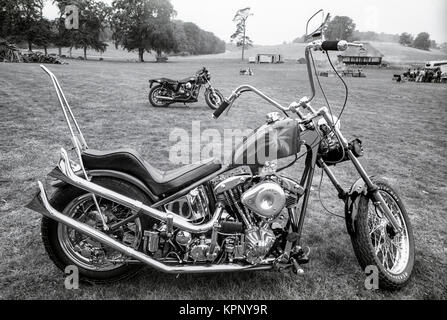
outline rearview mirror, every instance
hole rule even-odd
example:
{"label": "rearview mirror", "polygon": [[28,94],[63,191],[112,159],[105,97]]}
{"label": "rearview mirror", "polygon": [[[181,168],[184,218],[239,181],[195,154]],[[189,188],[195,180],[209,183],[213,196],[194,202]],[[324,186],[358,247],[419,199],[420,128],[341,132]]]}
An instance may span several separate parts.
{"label": "rearview mirror", "polygon": [[306,28],[306,40],[310,39],[311,38],[319,38],[321,37],[325,27],[329,20],[330,16],[328,13],[325,18],[324,13],[324,12],[321,8],[320,10],[310,17],[311,18],[307,21]]}

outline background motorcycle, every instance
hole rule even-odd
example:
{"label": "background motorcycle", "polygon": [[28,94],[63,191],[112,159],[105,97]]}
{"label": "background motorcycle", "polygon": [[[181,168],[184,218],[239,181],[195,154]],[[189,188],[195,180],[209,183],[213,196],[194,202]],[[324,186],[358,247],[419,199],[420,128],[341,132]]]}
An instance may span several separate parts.
{"label": "background motorcycle", "polygon": [[[63,270],[68,265],[77,265],[82,279],[97,282],[117,281],[133,275],[145,264],[161,271],[175,274],[277,269],[302,273],[301,265],[309,261],[309,249],[302,244],[301,236],[315,170],[318,166],[329,178],[344,203],[346,225],[360,266],[364,269],[369,266],[377,268],[380,287],[394,290],[406,284],[411,277],[414,261],[414,243],[411,225],[403,203],[395,190],[386,181],[369,177],[357,158],[364,154],[359,139],[348,142],[340,131],[340,117],[334,117],[329,106],[315,110],[310,103],[315,96],[313,51],[344,51],[351,45],[344,41],[323,41],[322,32],[328,18],[313,32],[306,32],[313,41],[306,46],[305,54],[312,95],[284,107],[257,89],[247,85],[240,86],[212,113],[217,119],[243,92],[253,92],[280,110],[282,114],[275,112],[268,115],[266,124],[262,125],[238,147],[234,150],[229,164],[222,165],[211,159],[165,172],[158,170],[148,163],[135,151],[127,149],[100,151],[89,149],[56,78],[49,70],[42,66],[51,77],[70,130],[78,162],[71,161],[63,148],[58,165],[49,175],[59,181],[52,185],[57,189],[49,200],[41,182],[38,182],[40,191],[28,207],[43,214],[42,225],[42,236],[46,251],[55,264]],[[329,167],[344,161],[350,161],[359,174],[359,179],[347,190],[342,187]],[[296,181],[282,174],[282,170],[290,166],[305,155],[305,167],[300,180]],[[277,146],[276,158],[264,162],[265,146]],[[295,156],[289,165],[278,168],[275,160]]]}
{"label": "background motorcycle", "polygon": [[211,77],[209,72],[204,66],[202,69],[198,70],[195,76],[183,79],[184,80],[174,80],[166,78],[153,79],[149,80],[150,86],[150,91],[148,97],[151,104],[155,107],[166,107],[175,102],[188,103],[197,102],[201,87],[203,84],[206,88],[204,95],[207,105],[213,110],[217,108],[225,98],[223,96],[218,90],[213,88],[210,82]]}

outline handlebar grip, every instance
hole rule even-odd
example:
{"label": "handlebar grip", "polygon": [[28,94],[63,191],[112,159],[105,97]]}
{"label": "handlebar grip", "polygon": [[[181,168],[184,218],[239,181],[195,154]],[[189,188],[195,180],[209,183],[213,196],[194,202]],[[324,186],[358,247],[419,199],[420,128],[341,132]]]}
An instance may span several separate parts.
{"label": "handlebar grip", "polygon": [[229,102],[226,100],[225,99],[213,113],[213,118],[217,119],[225,110],[229,105]]}
{"label": "handlebar grip", "polygon": [[339,41],[323,41],[321,46],[322,50],[327,51],[339,51],[339,45],[338,47]]}

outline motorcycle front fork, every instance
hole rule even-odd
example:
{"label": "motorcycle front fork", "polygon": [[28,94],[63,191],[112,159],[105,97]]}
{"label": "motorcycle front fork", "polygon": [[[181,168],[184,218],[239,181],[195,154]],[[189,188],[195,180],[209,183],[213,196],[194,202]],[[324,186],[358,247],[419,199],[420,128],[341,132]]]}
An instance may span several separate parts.
{"label": "motorcycle front fork", "polygon": [[[401,231],[399,224],[386,203],[378,188],[372,181],[370,177],[357,158],[348,147],[349,147],[347,140],[345,139],[340,130],[340,129],[332,125],[337,136],[348,157],[351,161],[365,183],[367,190],[368,194],[373,202],[375,206],[379,208],[381,212],[383,212],[385,216],[392,226],[396,233],[400,233]],[[319,163],[339,193],[339,198],[342,194],[345,197],[346,193],[340,185],[332,172],[329,168],[323,161],[319,160]],[[327,123],[332,124],[331,117],[326,113],[322,113]]]}

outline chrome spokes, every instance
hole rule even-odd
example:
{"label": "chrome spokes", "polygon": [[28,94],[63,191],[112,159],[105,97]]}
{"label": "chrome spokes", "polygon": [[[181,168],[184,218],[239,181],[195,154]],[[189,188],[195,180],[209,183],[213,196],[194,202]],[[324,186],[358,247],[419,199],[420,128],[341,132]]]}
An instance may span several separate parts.
{"label": "chrome spokes", "polygon": [[391,195],[384,191],[380,191],[387,205],[398,222],[399,226],[402,230],[401,234],[396,234],[385,216],[378,207],[376,207],[370,200],[368,211],[368,225],[370,232],[370,237],[374,252],[380,262],[387,272],[394,274],[399,274],[403,272],[407,265],[409,257],[409,240],[407,227],[401,211],[395,200],[393,199]]}
{"label": "chrome spokes", "polygon": [[[78,265],[89,270],[104,271],[115,269],[123,265],[126,259],[123,254],[104,245],[75,230],[61,224],[58,227],[58,238],[62,249],[71,260]],[[102,230],[98,214],[89,194],[80,197],[67,207],[65,214],[79,221],[97,229]],[[138,248],[142,237],[142,228],[139,218],[135,220],[127,223],[109,235],[114,239],[126,245],[134,248]],[[97,198],[102,211],[106,217],[108,223],[113,222],[117,222],[127,217],[132,214],[130,210],[111,201]]]}

